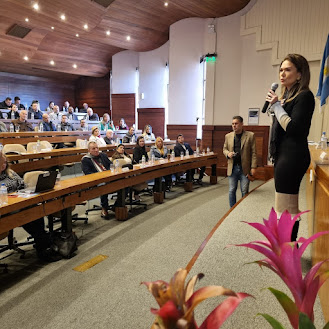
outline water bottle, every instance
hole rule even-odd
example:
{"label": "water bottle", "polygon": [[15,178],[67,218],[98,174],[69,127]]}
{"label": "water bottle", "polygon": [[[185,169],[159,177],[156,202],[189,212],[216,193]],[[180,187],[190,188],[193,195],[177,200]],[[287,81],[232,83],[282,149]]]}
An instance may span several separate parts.
{"label": "water bottle", "polygon": [[8,204],[8,193],[6,185],[3,183],[1,184],[0,193],[0,205],[3,206],[7,204]]}
{"label": "water bottle", "polygon": [[197,155],[201,154],[200,153],[199,147],[197,147],[196,152]]}
{"label": "water bottle", "polygon": [[155,161],[155,157],[153,153],[151,156],[151,164],[154,165]]}
{"label": "water bottle", "polygon": [[175,154],[172,150],[171,154],[170,161],[174,161],[175,159]]}
{"label": "water bottle", "polygon": [[12,123],[10,123],[9,127],[9,131],[12,132],[14,132],[14,124]]}
{"label": "water bottle", "polygon": [[142,167],[145,167],[146,159],[144,154],[142,157]]}
{"label": "water bottle", "polygon": [[76,114],[78,111],[78,107],[76,107],[75,110]]}
{"label": "water bottle", "polygon": [[189,158],[190,157],[188,148],[186,151],[186,158]]}
{"label": "water bottle", "polygon": [[119,160],[118,159],[114,161],[114,167],[115,173],[118,173],[119,169]]}
{"label": "water bottle", "polygon": [[38,141],[37,139],[36,150],[38,153],[41,152],[41,144],[39,139]]}
{"label": "water bottle", "polygon": [[326,132],[323,132],[321,138],[321,148],[322,150],[326,150],[327,148],[327,141]]}
{"label": "water bottle", "polygon": [[70,122],[73,118],[73,117],[70,113],[69,118]]}
{"label": "water bottle", "polygon": [[2,152],[3,148],[3,144],[1,142],[0,144],[0,152]]}
{"label": "water bottle", "polygon": [[43,132],[43,123],[40,123],[39,126],[39,132]]}
{"label": "water bottle", "polygon": [[12,120],[15,119],[15,114],[12,110],[11,114],[11,118]]}
{"label": "water bottle", "polygon": [[34,120],[34,114],[35,113],[31,112],[31,120]]}
{"label": "water bottle", "polygon": [[58,184],[61,179],[61,171],[60,173],[59,169],[55,170],[57,171],[56,180],[56,184]]}
{"label": "water bottle", "polygon": [[57,131],[61,131],[61,124],[59,122],[57,125]]}
{"label": "water bottle", "polygon": [[207,147],[206,152],[208,155],[210,153],[210,149],[211,148]]}

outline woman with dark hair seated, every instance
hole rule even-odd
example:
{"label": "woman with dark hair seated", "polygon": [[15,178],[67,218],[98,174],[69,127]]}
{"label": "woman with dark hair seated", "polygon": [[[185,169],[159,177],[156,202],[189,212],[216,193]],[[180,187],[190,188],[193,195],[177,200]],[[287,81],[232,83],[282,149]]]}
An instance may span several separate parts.
{"label": "woman with dark hair seated", "polygon": [[132,160],[130,156],[130,155],[125,152],[125,146],[123,144],[119,144],[117,147],[116,151],[113,153],[112,158],[113,162],[118,159],[124,160],[126,163],[127,164],[132,164]]}
{"label": "woman with dark hair seated", "polygon": [[[49,232],[44,231],[44,218],[40,218],[22,226],[34,239],[36,251],[39,258],[44,261],[51,262],[60,260],[62,258],[53,248]],[[8,193],[12,193],[20,189],[24,189],[24,182],[22,178],[15,172],[8,167],[7,159],[4,154],[0,151],[0,185],[5,184],[7,188]],[[19,216],[19,213],[16,214]]]}
{"label": "woman with dark hair seated", "polygon": [[143,136],[139,136],[137,139],[136,144],[137,144],[133,152],[133,162],[137,164],[139,164],[139,161],[142,160],[142,157],[145,156],[145,161],[148,161],[148,155],[146,151],[145,145],[145,141]]}

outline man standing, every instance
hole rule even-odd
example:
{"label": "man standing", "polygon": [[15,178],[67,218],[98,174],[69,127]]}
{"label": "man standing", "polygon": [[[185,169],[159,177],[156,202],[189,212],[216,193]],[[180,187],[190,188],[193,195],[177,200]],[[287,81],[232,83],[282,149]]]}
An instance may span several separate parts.
{"label": "man standing", "polygon": [[32,127],[31,123],[27,122],[27,118],[28,114],[26,110],[21,110],[21,112],[19,114],[19,118],[14,120],[12,120],[12,122],[14,125],[15,126],[19,126],[19,131],[23,132],[26,131],[33,131],[33,127]]}
{"label": "man standing", "polygon": [[[112,163],[109,159],[105,153],[99,152],[98,146],[96,142],[88,142],[88,154],[83,157],[81,161],[82,166],[82,170],[85,175],[104,171],[109,170]],[[109,194],[105,194],[100,197],[102,210],[101,215],[104,219],[109,219],[108,208],[109,210],[108,195]]]}
{"label": "man standing", "polygon": [[228,160],[227,176],[229,177],[229,202],[231,208],[236,202],[236,192],[238,184],[240,180],[240,185],[242,197],[249,192],[249,180],[248,176],[250,173],[252,177],[255,174],[257,165],[256,144],[254,133],[243,130],[243,118],[240,116],[234,116],[232,120],[232,126],[233,132],[226,134],[223,149],[223,153]]}

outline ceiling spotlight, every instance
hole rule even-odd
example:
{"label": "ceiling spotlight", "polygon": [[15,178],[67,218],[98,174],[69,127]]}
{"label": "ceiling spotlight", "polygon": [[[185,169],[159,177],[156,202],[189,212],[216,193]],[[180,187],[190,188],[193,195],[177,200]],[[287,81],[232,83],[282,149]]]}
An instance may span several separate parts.
{"label": "ceiling spotlight", "polygon": [[59,17],[63,20],[67,19],[66,18],[65,14],[63,14]]}
{"label": "ceiling spotlight", "polygon": [[168,2],[164,2],[164,6],[168,7],[166,6],[168,6]]}
{"label": "ceiling spotlight", "polygon": [[54,30],[56,28],[53,26],[51,26],[51,29]]}
{"label": "ceiling spotlight", "polygon": [[74,64],[72,65],[74,69],[77,69],[77,64]]}
{"label": "ceiling spotlight", "polygon": [[110,30],[106,31],[106,35],[110,36],[108,35],[110,35],[110,31],[108,31]]}
{"label": "ceiling spotlight", "polygon": [[29,60],[28,56],[24,56],[23,58],[26,62],[27,61]]}
{"label": "ceiling spotlight", "polygon": [[84,24],[83,28],[84,26],[84,30],[85,28],[87,31],[88,28],[88,24]]}
{"label": "ceiling spotlight", "polygon": [[33,8],[33,9],[38,10],[39,10],[39,6],[38,3],[34,3]]}
{"label": "ceiling spotlight", "polygon": [[78,33],[74,36],[79,37],[79,34]]}
{"label": "ceiling spotlight", "polygon": [[55,65],[55,63],[52,59],[50,62],[50,65]]}
{"label": "ceiling spotlight", "polygon": [[25,22],[29,22],[29,18],[25,18]]}
{"label": "ceiling spotlight", "polygon": [[129,35],[126,37],[127,41],[130,41],[131,37]]}

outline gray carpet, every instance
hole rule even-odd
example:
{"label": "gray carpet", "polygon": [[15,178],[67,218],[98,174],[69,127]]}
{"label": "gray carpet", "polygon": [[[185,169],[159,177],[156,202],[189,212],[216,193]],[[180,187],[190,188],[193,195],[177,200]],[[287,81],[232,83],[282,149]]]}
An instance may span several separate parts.
{"label": "gray carpet", "polygon": [[[76,257],[51,264],[43,265],[35,260],[34,250],[30,250],[23,261],[16,254],[8,258],[11,274],[0,274],[0,320],[2,329],[17,328],[119,328],[150,328],[153,318],[150,312],[150,307],[155,307],[156,303],[145,287],[138,284],[142,281],[169,280],[178,267],[185,267],[211,229],[228,210],[228,179],[223,179],[215,186],[196,187],[192,193],[185,193],[181,187],[175,187],[162,205],[153,205],[150,197],[142,197],[150,204],[146,212],[135,208],[128,221],[120,222],[114,220],[106,221],[100,218],[100,212],[91,213],[88,225],[78,222],[74,225],[74,229],[80,239],[79,251]],[[235,248],[222,250],[229,243],[237,243],[253,239],[251,233],[246,234],[249,228],[238,222],[242,219],[249,220],[260,220],[263,216],[267,216],[274,201],[273,186],[269,183],[249,195],[251,200],[246,207],[243,203],[228,217],[210,242],[193,268],[191,273],[205,272],[206,276],[199,285],[216,284],[223,285],[238,291],[245,291],[254,295],[257,299],[245,300],[232,320],[226,324],[226,328],[266,328],[263,320],[259,318],[254,319],[255,314],[262,309],[258,307],[266,303],[271,312],[283,314],[273,298],[266,297],[269,293],[259,290],[269,285],[280,287],[276,282],[274,274],[260,270],[254,265],[242,265],[249,259],[258,259],[255,253]],[[100,254],[107,255],[107,259],[83,273],[72,271],[74,267]],[[199,306],[198,319],[204,317],[213,301]],[[251,187],[256,186],[262,182],[254,182]],[[83,207],[77,207],[80,213],[84,211]]]}

